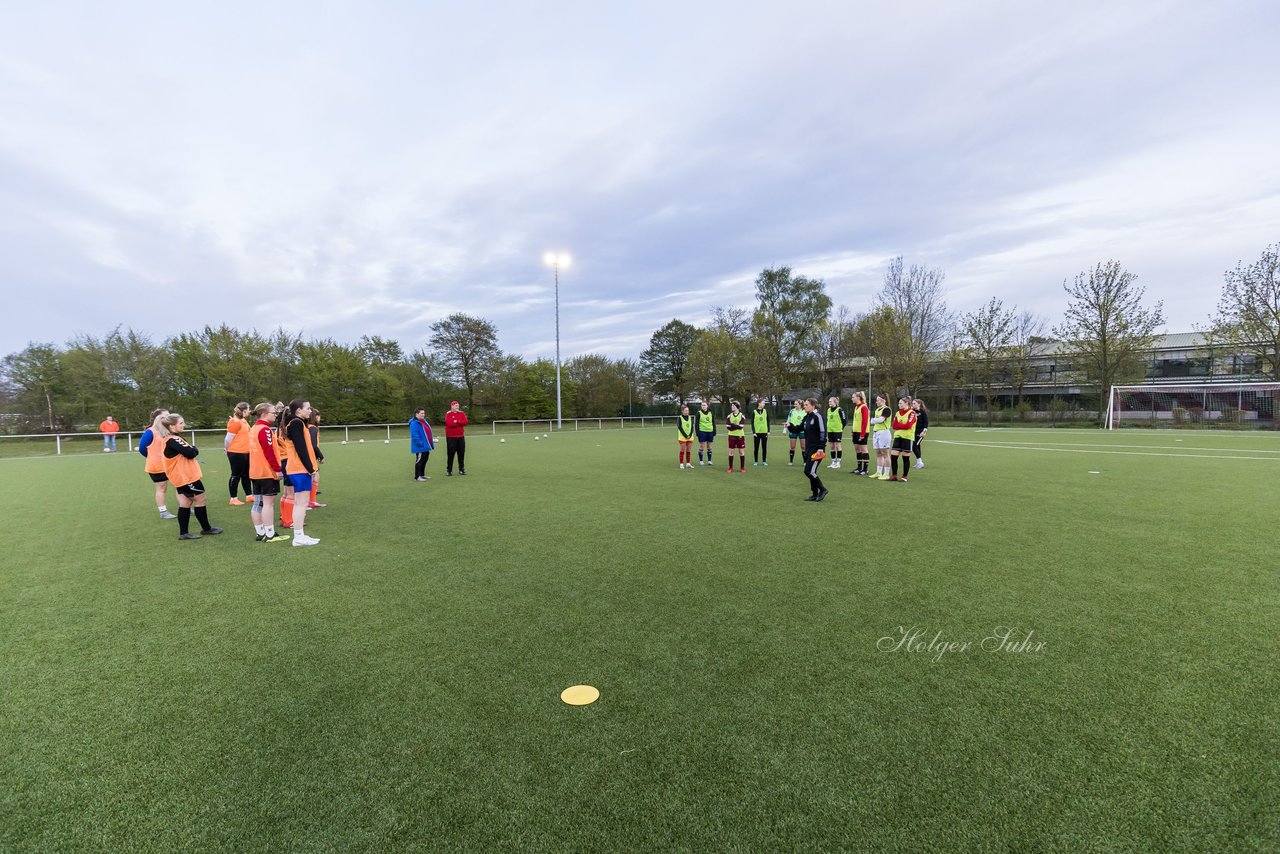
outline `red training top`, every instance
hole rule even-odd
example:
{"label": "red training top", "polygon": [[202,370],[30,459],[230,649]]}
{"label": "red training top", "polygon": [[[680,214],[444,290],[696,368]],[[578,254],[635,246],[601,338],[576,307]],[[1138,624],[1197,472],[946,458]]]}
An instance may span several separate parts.
{"label": "red training top", "polygon": [[465,412],[461,411],[450,411],[445,414],[446,438],[459,438],[465,436],[464,429],[468,422]]}

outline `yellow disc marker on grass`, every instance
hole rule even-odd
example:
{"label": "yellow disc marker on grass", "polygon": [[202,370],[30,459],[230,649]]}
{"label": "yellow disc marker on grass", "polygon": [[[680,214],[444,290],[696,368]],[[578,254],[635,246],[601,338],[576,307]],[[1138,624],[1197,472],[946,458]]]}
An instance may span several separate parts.
{"label": "yellow disc marker on grass", "polygon": [[600,693],[598,689],[589,685],[576,685],[565,689],[560,696],[563,702],[570,705],[578,706],[591,704],[599,698]]}

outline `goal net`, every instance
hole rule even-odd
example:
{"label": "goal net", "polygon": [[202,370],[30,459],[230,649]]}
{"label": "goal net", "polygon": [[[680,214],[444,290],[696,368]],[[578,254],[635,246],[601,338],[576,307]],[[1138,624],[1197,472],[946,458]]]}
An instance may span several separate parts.
{"label": "goal net", "polygon": [[1277,429],[1277,403],[1280,398],[1280,383],[1267,383],[1112,386],[1106,421],[1107,430],[1122,427],[1168,427],[1234,429]]}

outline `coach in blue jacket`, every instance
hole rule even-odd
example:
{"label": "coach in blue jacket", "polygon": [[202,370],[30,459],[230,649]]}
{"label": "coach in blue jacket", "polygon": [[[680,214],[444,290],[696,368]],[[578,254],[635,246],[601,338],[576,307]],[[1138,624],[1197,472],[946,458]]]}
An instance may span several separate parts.
{"label": "coach in blue jacket", "polygon": [[430,479],[424,474],[430,453],[434,448],[434,441],[432,429],[425,417],[425,409],[420,408],[415,411],[414,417],[409,421],[411,444],[411,451],[415,456],[415,462],[414,477],[415,481],[425,481]]}

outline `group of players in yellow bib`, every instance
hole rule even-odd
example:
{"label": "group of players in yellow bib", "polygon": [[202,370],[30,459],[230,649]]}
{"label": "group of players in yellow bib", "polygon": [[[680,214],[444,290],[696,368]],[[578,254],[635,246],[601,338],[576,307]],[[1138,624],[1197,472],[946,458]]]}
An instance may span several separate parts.
{"label": "group of players in yellow bib", "polygon": [[[917,469],[923,468],[922,443],[928,428],[927,408],[921,399],[899,398],[897,411],[890,409],[886,395],[877,395],[872,410],[863,392],[855,391],[852,396],[853,411],[851,420],[837,396],[830,397],[824,415],[815,399],[795,400],[785,423],[789,444],[789,466],[794,465],[797,445],[812,494],[805,500],[822,501],[829,493],[816,473],[823,459],[828,459],[832,470],[842,468],[844,429],[849,426],[856,457],[856,467],[850,474],[888,481],[906,483],[914,453]],[[760,398],[749,415],[733,400],[724,424],[728,437],[728,472],[745,472],[746,433],[749,427],[753,437],[753,466],[768,466],[767,453],[770,425],[766,399]],[[714,441],[717,434],[717,420],[705,400],[694,414],[684,405],[676,421],[680,470],[693,469],[692,446],[697,441],[699,466],[713,466]],[[876,451],[876,473],[870,473],[870,450]],[[735,450],[739,466],[734,468]]]}

